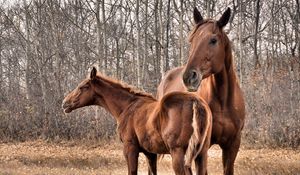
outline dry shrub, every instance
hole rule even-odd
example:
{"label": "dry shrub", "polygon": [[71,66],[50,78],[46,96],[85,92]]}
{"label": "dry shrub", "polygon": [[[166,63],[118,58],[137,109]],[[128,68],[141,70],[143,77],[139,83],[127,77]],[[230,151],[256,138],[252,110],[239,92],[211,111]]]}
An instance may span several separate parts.
{"label": "dry shrub", "polygon": [[300,145],[300,120],[299,116],[300,112],[299,103],[300,99],[299,95],[300,89],[300,81],[299,79],[300,67],[299,63],[293,65],[293,70],[290,64],[286,63],[285,66],[276,66],[274,65],[270,67],[264,66],[249,73],[244,80],[242,87],[244,92],[246,103],[246,122],[244,130],[244,139],[250,144],[275,146],[292,147],[296,147]]}
{"label": "dry shrub", "polygon": [[[251,146],[258,145],[262,145],[290,147],[298,147],[300,144],[300,111],[299,107],[300,95],[300,72],[298,62],[293,62],[292,67],[289,62],[278,64],[279,63],[263,64],[260,68],[254,69],[249,68],[243,74],[243,80],[241,83],[245,98],[246,104],[246,116],[245,127],[243,131],[243,142],[247,143]],[[83,140],[81,139],[94,140],[115,137],[116,133],[116,124],[114,120],[103,108],[97,107],[87,107],[76,110],[66,116],[61,109],[62,97],[53,95],[49,92],[48,106],[45,110],[38,99],[37,102],[27,101],[24,94],[5,93],[0,99],[0,139],[3,141],[16,140],[20,141],[36,139],[65,140]],[[70,86],[75,87],[79,80],[73,80]],[[153,88],[143,87],[146,89],[153,90]]]}

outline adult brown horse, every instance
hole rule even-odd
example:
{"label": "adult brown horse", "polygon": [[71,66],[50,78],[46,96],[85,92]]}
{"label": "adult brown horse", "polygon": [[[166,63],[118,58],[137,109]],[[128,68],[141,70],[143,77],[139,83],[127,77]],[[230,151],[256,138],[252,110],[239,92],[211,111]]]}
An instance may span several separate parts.
{"label": "adult brown horse", "polygon": [[213,116],[213,129],[212,133],[211,144],[219,144],[222,150],[222,155],[224,171],[224,174],[229,175],[234,174],[234,162],[240,146],[241,134],[244,125],[245,113],[245,108],[243,94],[239,86],[237,78],[233,67],[232,52],[229,39],[222,29],[228,23],[230,16],[230,7],[226,10],[220,19],[216,21],[211,19],[205,20],[204,21],[199,11],[195,7],[194,12],[194,20],[196,24],[190,36],[190,50],[187,65],[172,70],[168,72],[158,87],[158,97],[162,98],[164,94],[174,91],[194,91],[208,103],[211,109]]}
{"label": "adult brown horse", "polygon": [[[208,105],[204,100],[190,93],[176,92],[167,95],[158,101],[150,95],[146,93],[137,91],[128,86],[113,80],[97,74],[96,68],[93,68],[91,72],[90,77],[84,80],[69,94],[65,98],[63,102],[63,108],[66,113],[78,108],[90,105],[98,105],[103,107],[115,117],[118,125],[118,131],[120,138],[124,145],[124,155],[126,159],[128,167],[128,174],[137,174],[138,158],[139,152],[143,152],[148,159],[149,167],[149,174],[157,174],[156,170],[157,154],[171,154],[173,168],[176,174],[192,174],[191,169],[191,164],[193,160],[197,160],[201,157],[205,158],[210,145],[211,129],[212,115]],[[197,173],[206,173],[206,165],[199,166],[197,162]]]}

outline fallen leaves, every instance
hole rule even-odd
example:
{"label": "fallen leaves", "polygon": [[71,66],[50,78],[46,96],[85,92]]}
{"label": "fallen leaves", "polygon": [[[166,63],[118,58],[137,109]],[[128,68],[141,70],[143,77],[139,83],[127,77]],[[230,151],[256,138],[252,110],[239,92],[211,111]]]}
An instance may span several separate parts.
{"label": "fallen leaves", "polygon": [[[125,160],[123,157],[122,144],[115,141],[89,144],[63,143],[47,143],[44,141],[32,141],[34,142],[12,143],[0,144],[0,174],[18,174],[22,175],[29,174],[64,174],[68,175],[75,174],[81,175],[86,174],[99,174],[103,175],[114,174],[127,174],[127,169]],[[241,149],[236,160],[235,167],[236,174],[300,174],[300,150],[282,149],[265,149]],[[213,146],[209,151],[208,170],[210,174],[222,174],[222,161],[221,159],[222,153],[218,146]],[[158,162],[158,170],[159,174],[172,174],[171,157],[166,155],[163,160]],[[139,174],[147,174],[147,162],[144,156],[140,153],[139,162]]]}

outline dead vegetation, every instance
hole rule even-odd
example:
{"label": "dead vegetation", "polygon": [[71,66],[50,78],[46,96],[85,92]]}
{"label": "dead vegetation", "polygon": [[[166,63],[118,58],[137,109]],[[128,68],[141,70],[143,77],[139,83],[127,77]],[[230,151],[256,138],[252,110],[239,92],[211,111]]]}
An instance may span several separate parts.
{"label": "dead vegetation", "polygon": [[[34,142],[12,143],[4,143],[0,144],[0,174],[18,175],[33,174],[45,174],[49,175],[64,174],[69,175],[97,174],[101,175],[116,174],[127,174],[126,163],[123,157],[122,144],[117,141],[110,141],[98,143],[77,143],[73,142],[55,143],[48,143],[44,141],[32,141]],[[242,148],[239,153],[235,166],[236,174],[246,175],[249,174],[300,174],[300,151],[289,149],[250,149]],[[209,174],[222,174],[221,151],[217,146],[213,146],[209,151],[209,161],[208,166]],[[159,162],[158,169],[159,174],[172,174],[171,161],[170,156],[165,156],[165,158]],[[144,156],[140,153],[139,166],[139,174],[147,174],[147,164]]]}

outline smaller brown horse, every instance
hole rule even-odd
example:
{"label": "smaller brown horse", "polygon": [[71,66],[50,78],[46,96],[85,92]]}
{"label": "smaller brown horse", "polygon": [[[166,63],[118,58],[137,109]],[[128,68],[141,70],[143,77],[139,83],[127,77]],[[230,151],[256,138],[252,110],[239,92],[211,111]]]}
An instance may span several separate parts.
{"label": "smaller brown horse", "polygon": [[[176,92],[166,95],[162,100],[158,101],[149,94],[135,90],[128,86],[98,74],[94,67],[91,72],[90,77],[82,81],[77,88],[67,95],[63,102],[63,108],[66,113],[78,108],[91,105],[98,105],[103,107],[113,115],[117,122],[119,136],[124,145],[124,155],[126,159],[128,167],[128,174],[137,174],[138,158],[139,152],[143,152],[148,159],[149,169],[149,174],[157,174],[156,170],[157,154],[171,154],[173,168],[176,174],[192,174],[191,167],[192,160],[207,159],[207,151],[210,145],[212,114],[206,102],[200,98],[190,93]],[[199,165],[196,161],[196,168],[198,172],[206,172],[206,160],[204,164]]]}

